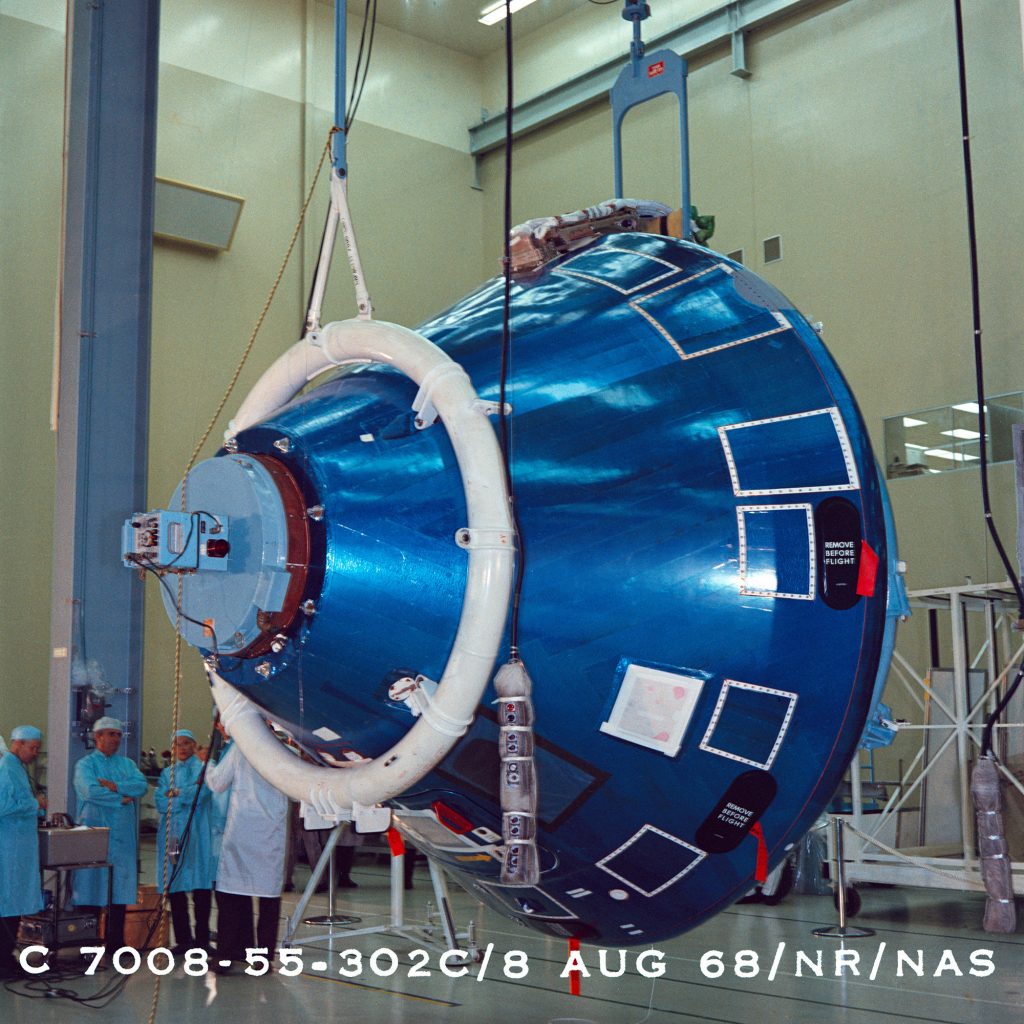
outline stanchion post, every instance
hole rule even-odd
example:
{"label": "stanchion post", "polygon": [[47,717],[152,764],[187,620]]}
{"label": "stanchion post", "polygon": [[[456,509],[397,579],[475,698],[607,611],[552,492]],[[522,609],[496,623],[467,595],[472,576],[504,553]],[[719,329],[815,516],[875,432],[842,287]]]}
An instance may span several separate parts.
{"label": "stanchion post", "polygon": [[832,820],[835,855],[835,875],[837,890],[837,906],[839,917],[839,930],[846,930],[846,882],[844,860],[844,823],[841,816],[835,815]]}
{"label": "stanchion post", "polygon": [[813,929],[813,934],[818,937],[845,938],[867,937],[875,934],[874,930],[864,928],[847,926],[846,893],[846,875],[844,863],[844,821],[840,815],[833,815],[831,819],[835,857],[834,877],[836,886],[836,900],[839,917],[838,926]]}

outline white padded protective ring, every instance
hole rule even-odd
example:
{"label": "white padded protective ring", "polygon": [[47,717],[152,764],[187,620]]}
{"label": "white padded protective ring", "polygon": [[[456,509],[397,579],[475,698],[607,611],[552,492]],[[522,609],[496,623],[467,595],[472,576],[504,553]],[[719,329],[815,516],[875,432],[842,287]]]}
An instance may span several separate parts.
{"label": "white padded protective ring", "polygon": [[465,723],[461,731],[433,728],[430,715],[420,716],[409,732],[382,756],[340,770],[309,765],[292,755],[275,738],[258,707],[208,667],[213,693],[225,725],[247,759],[265,779],[292,798],[332,812],[376,804],[397,796],[423,777],[445,757],[470,724],[490,678],[504,632],[514,572],[514,533],[501,448],[466,372],[431,341],[399,325],[359,319],[333,323],[295,345],[266,372],[243,403],[229,433],[234,434],[264,419],[293,397],[308,380],[337,365],[349,363],[379,363],[395,367],[421,387],[429,378],[429,398],[449,436],[463,481],[469,529],[505,535],[505,543],[468,548],[467,577],[458,631],[432,703],[437,721]]}

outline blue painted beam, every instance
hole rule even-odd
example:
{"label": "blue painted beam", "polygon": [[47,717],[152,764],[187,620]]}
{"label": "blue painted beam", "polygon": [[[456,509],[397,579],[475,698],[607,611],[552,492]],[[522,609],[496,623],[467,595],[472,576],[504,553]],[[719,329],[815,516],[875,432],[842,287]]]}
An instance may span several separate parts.
{"label": "blue painted beam", "polygon": [[80,737],[90,729],[77,721],[77,697],[72,688],[74,662],[95,662],[113,688],[108,712],[128,725],[120,752],[138,757],[143,654],[143,584],[119,565],[120,525],[127,513],[146,506],[153,217],[159,17],[159,0],[72,0],[69,21],[69,95],[67,115],[63,284],[61,305],[55,530],[52,598],[48,784],[51,811],[70,809],[74,801],[70,783],[74,762],[86,751]]}
{"label": "blue painted beam", "polygon": [[347,135],[345,123],[346,113],[347,26],[347,0],[335,0],[335,126],[341,129],[332,136],[332,165],[338,176],[343,177],[347,174]]}
{"label": "blue painted beam", "polygon": [[680,207],[684,214],[684,232],[686,238],[690,238],[690,179],[688,129],[687,62],[670,49],[646,52],[642,61],[633,61],[623,68],[610,93],[613,127],[614,194],[616,198],[624,198],[623,180],[622,125],[626,114],[634,107],[666,94],[674,95],[677,101],[678,133],[680,148]]}

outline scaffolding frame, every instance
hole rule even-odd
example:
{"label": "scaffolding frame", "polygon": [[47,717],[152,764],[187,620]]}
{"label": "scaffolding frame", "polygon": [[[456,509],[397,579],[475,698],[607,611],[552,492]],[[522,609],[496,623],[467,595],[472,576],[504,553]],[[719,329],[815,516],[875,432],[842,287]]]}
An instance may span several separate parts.
{"label": "scaffolding frame", "polygon": [[[865,813],[859,750],[850,767],[851,813],[843,816],[853,827],[845,849],[846,879],[851,884],[859,881],[983,892],[970,793],[970,769],[979,751],[986,718],[1002,696],[1024,656],[1024,641],[1010,633],[1017,616],[1016,598],[1010,583],[968,585],[908,592],[911,608],[948,613],[952,654],[952,702],[936,694],[931,686],[931,669],[921,672],[896,650],[883,698],[898,685],[921,713],[922,722],[899,722],[898,731],[920,733],[921,745],[879,813]],[[942,795],[929,793],[927,782],[946,751],[954,751],[960,810],[960,837],[955,843],[895,849],[880,838],[890,827],[898,837],[899,816],[912,798],[919,798],[922,818],[926,820],[928,802]],[[1018,745],[1024,722],[1008,720],[1010,712],[1021,704],[1016,698],[994,731],[993,747],[1001,776],[1023,796],[1024,786],[1004,764],[1007,750]],[[1011,862],[1014,893],[1024,895],[1024,861]],[[970,673],[980,668],[986,673],[983,691],[971,701]],[[968,616],[984,616],[980,643],[974,644],[979,631],[968,629]],[[931,722],[931,708],[937,709],[949,721]]]}

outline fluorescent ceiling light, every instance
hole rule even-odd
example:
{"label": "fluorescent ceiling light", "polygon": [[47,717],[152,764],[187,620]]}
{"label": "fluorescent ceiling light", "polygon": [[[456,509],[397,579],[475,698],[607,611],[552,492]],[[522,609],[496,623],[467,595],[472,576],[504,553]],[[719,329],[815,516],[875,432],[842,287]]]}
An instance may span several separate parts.
{"label": "fluorescent ceiling light", "polygon": [[[953,409],[975,415],[977,415],[979,411],[979,405],[975,402],[968,402],[952,406]],[[985,409],[987,413],[987,405]]]}
{"label": "fluorescent ceiling light", "polygon": [[967,440],[975,440],[981,437],[980,432],[959,428],[950,430],[942,431],[942,435]]}
{"label": "fluorescent ceiling light", "polygon": [[924,452],[929,456],[936,457],[952,461],[976,461],[980,458],[977,456],[940,449],[929,449]]}
{"label": "fluorescent ceiling light", "polygon": [[485,25],[493,25],[497,24],[505,19],[509,9],[514,14],[535,1],[533,0],[512,0],[508,8],[506,8],[505,0],[499,0],[498,4],[493,4],[483,10],[478,21]]}
{"label": "fluorescent ceiling light", "polygon": [[926,451],[928,446],[911,443],[905,443],[904,447],[908,449]]}
{"label": "fluorescent ceiling light", "polygon": [[903,427],[913,427],[921,425],[926,425],[927,421],[923,421],[909,416],[903,416]]}

